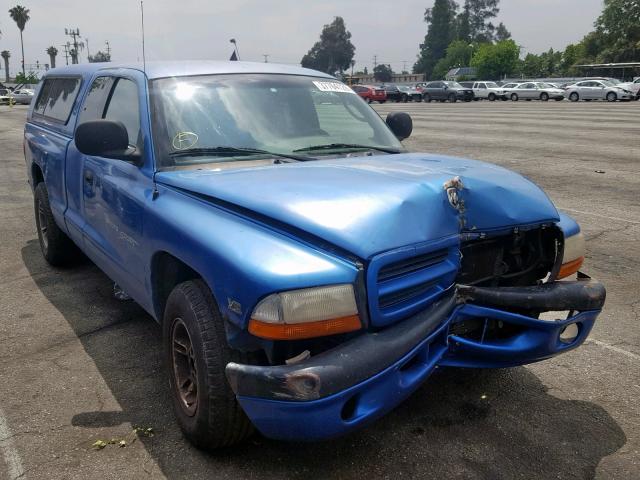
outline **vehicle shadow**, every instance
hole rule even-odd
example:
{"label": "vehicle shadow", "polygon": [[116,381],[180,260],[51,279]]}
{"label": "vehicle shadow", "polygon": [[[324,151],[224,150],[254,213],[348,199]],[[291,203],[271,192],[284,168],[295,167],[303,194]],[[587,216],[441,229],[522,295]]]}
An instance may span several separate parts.
{"label": "vehicle shadow", "polygon": [[122,409],[118,412],[73,412],[72,425],[92,428],[113,427],[126,423],[155,429],[154,437],[141,439],[146,449],[168,478],[258,478],[262,479],[383,478],[401,475],[406,478],[510,479],[517,478],[592,478],[601,459],[622,447],[627,442],[623,431],[603,408],[590,402],[562,400],[550,395],[539,379],[527,368],[492,371],[443,370],[435,375],[405,403],[374,425],[344,438],[315,444],[274,442],[257,435],[242,445],[209,454],[195,449],[183,438],[173,418],[168,387],[161,360],[160,328],[136,303],[114,300],[111,281],[88,261],[68,270],[47,269],[36,241],[30,241],[22,249],[23,260],[43,294],[62,314],[76,334]]}

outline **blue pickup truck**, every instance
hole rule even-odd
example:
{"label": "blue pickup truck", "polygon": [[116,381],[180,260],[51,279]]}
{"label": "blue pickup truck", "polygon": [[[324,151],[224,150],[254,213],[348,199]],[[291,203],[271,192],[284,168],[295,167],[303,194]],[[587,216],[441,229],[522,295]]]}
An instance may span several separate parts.
{"label": "blue pickup truck", "polygon": [[515,366],[547,359],[581,345],[606,301],[604,286],[579,271],[585,256],[585,241],[576,222],[556,209],[544,192],[524,177],[489,163],[406,151],[400,142],[412,133],[411,117],[402,113],[391,113],[385,121],[347,86],[326,74],[295,67],[243,62],[165,62],[142,65],[89,64],[53,69],[43,77],[30,108],[24,134],[25,161],[34,195],[36,227],[43,255],[52,266],[72,265],[81,250],[161,325],[168,374],[176,418],[186,437],[199,447],[211,449],[240,442],[256,428],[267,437],[290,440],[320,440],[345,434],[382,416],[411,394],[438,367],[494,368]]}

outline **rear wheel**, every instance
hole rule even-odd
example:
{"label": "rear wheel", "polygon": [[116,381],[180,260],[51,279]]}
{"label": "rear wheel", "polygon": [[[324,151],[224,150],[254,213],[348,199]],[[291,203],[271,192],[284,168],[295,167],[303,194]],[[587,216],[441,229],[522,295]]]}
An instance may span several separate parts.
{"label": "rear wheel", "polygon": [[519,99],[518,95],[516,93],[512,93],[510,97],[512,101],[517,102]]}
{"label": "rear wheel", "polygon": [[609,102],[614,102],[617,100],[617,96],[616,93],[612,92],[609,92],[606,97],[606,100]]}
{"label": "rear wheel", "polygon": [[238,443],[251,434],[254,428],[237,402],[225,376],[225,366],[232,361],[248,363],[245,355],[233,350],[228,346],[222,317],[209,288],[201,279],[184,282],[175,287],[168,298],[163,321],[163,341],[174,409],[178,423],[185,436],[197,447],[209,450]]}
{"label": "rear wheel", "polygon": [[542,92],[540,96],[540,100],[545,102],[549,100],[549,96],[546,92]]}
{"label": "rear wheel", "polygon": [[37,233],[42,253],[46,261],[53,266],[61,267],[70,264],[74,258],[77,258],[79,251],[75,245],[64,232],[60,229],[56,223],[51,210],[46,187],[44,182],[40,182],[36,187],[34,194],[34,205]]}

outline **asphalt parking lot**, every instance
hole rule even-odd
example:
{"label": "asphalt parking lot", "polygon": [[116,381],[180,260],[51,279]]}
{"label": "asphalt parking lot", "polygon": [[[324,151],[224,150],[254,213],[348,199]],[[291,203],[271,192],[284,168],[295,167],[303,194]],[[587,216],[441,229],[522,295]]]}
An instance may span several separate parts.
{"label": "asphalt parking lot", "polygon": [[[625,104],[550,102],[476,102],[468,104],[389,104],[373,106],[382,114],[403,109],[414,117],[414,135],[404,143],[410,150],[434,152],[490,161],[521,172],[542,186],[558,206],[578,219],[589,241],[585,271],[608,285],[608,303],[587,344],[574,352],[536,365],[508,370],[475,372],[452,370],[440,371],[399,408],[373,426],[342,439],[318,444],[278,443],[256,436],[244,445],[210,455],[195,450],[182,437],[174,421],[161,360],[159,328],[138,306],[112,298],[112,282],[88,261],[66,271],[47,267],[39,251],[22,153],[22,130],[27,107],[0,107],[0,302],[3,314],[0,321],[0,479],[173,478],[207,479],[426,478],[501,479],[632,479],[640,477],[640,101]],[[129,439],[133,427],[153,428],[154,436],[141,438],[121,449],[116,444],[97,451],[90,446],[97,440]]]}

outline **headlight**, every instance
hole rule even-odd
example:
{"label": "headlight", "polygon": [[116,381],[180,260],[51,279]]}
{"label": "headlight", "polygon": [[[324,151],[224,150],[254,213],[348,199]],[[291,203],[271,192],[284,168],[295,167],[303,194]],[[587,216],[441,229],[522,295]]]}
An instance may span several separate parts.
{"label": "headlight", "polygon": [[568,277],[578,272],[583,263],[586,250],[586,243],[582,233],[579,233],[566,238],[565,241],[562,265],[559,271],[558,276],[559,279]]}
{"label": "headlight", "polygon": [[360,329],[362,325],[359,317],[352,284],[338,285],[304,289],[272,294],[261,301],[253,311],[249,325],[249,332],[258,337],[277,340],[289,340],[310,338],[354,331]]}

